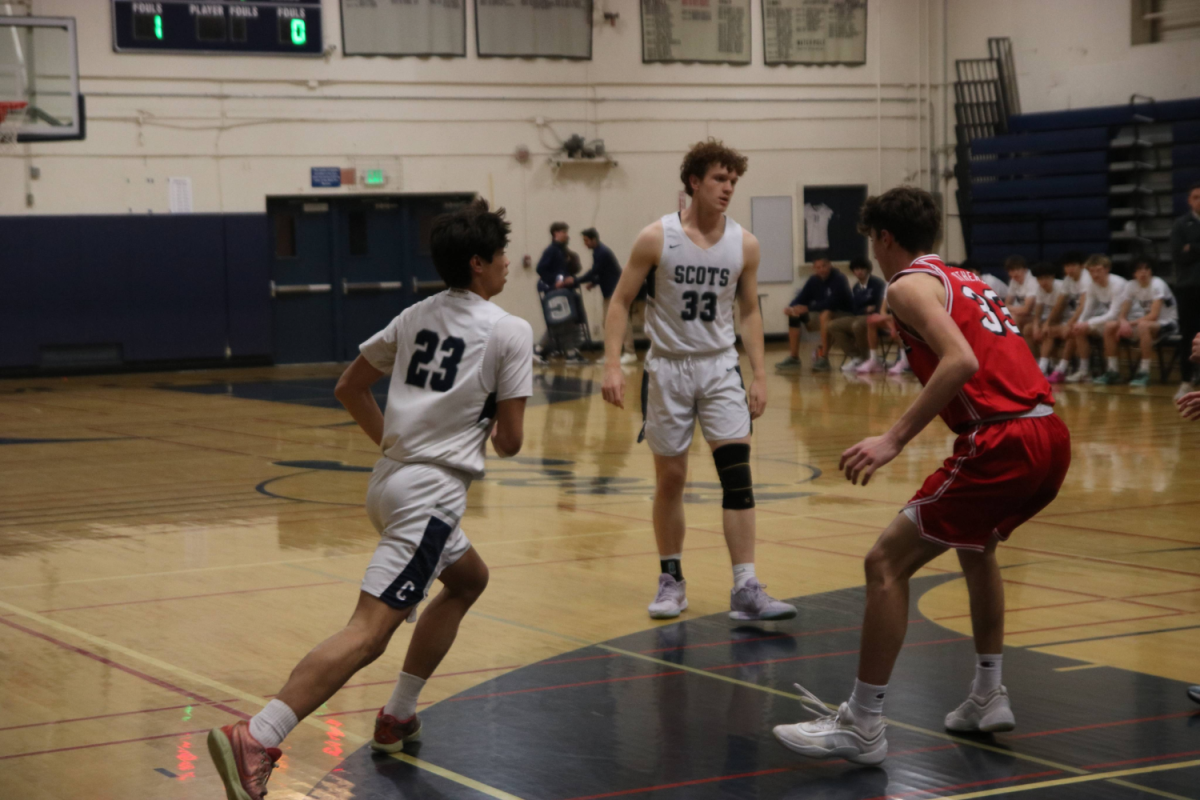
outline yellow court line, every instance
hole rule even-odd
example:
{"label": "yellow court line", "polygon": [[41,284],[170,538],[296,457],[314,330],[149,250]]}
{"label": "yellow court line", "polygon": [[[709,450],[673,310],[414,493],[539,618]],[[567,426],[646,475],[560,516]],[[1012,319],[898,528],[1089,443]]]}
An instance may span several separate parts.
{"label": "yellow court line", "polygon": [[[268,700],[153,657],[119,644],[0,600],[0,608],[38,623],[57,631],[150,665],[158,669],[197,684],[206,686],[259,707],[265,706]],[[404,754],[394,754],[399,760],[499,800],[522,800],[520,798],[421,759]],[[328,728],[319,720],[309,717],[301,722],[326,733]],[[342,733],[357,745],[365,744],[369,740],[342,728]]]}
{"label": "yellow court line", "polygon": [[1166,798],[1169,800],[1195,800],[1195,798],[1188,798],[1184,796],[1134,783],[1117,778],[1108,780],[1109,783],[1153,795]]}
{"label": "yellow court line", "polygon": [[[1067,785],[1106,780],[1128,776],[1184,769],[1200,766],[1200,760],[1191,761],[1131,769],[1105,773],[1097,773],[1045,781],[942,797],[938,800],[970,800]],[[1136,787],[1143,792],[1145,787]]]}
{"label": "yellow court line", "polygon": [[1107,666],[1108,665],[1096,663],[1091,663],[1087,664],[1077,665],[1057,668],[1054,669],[1055,672],[1069,672]]}

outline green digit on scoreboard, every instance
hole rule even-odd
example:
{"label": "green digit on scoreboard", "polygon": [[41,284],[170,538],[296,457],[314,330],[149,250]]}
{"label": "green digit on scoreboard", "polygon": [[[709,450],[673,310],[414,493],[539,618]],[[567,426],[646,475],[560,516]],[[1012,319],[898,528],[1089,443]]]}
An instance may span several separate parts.
{"label": "green digit on scoreboard", "polygon": [[307,40],[306,23],[304,19],[293,18],[290,24],[291,42],[297,46],[303,46]]}

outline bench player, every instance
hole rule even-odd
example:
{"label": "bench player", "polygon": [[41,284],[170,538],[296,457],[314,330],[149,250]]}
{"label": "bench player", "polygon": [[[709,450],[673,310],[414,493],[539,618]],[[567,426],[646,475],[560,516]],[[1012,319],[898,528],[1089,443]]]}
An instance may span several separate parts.
{"label": "bench player", "polygon": [[[485,446],[489,433],[498,456],[514,456],[522,446],[525,399],[532,394],[532,328],[489,301],[506,285],[509,222],[481,201],[435,220],[430,238],[434,265],[449,289],[406,309],[384,329],[360,345],[361,354],[341,376],[335,394],[384,455],[376,464],[367,491],[367,514],[382,538],[366,571],[355,611],[346,627],[317,646],[295,668],[279,695],[251,720],[211,730],[207,744],[231,800],[261,800],[283,738],[360,670],[382,655],[396,629],[413,615],[436,577],[444,587],[418,620],[392,698],[378,711],[371,748],[392,753],[420,737],[421,723],[415,712],[420,690],[451,647],[463,617],[488,584],[488,569],[460,528],[470,482],[484,474]],[[391,374],[386,413],[382,414],[370,388],[385,374]]]}
{"label": "bench player", "polygon": [[[758,241],[725,213],[747,158],[711,138],[692,147],[681,165],[681,180],[693,203],[684,211],[666,215],[640,232],[613,296],[606,322],[604,400],[623,408],[625,383],[619,362],[629,306],[649,276],[645,329],[651,341],[642,382],[643,436],[654,455],[656,475],[653,521],[660,559],[659,586],[648,612],[655,619],[675,618],[687,608],[686,583],[680,566],[685,529],[683,501],[690,447],[697,419],[712,451],[723,493],[723,528],[733,567],[730,617],[741,620],[786,619],[796,615],[795,607],[769,597],[755,575],[755,513],[750,462],[751,420],[761,415],[766,405],[763,328],[757,298]],[[747,398],[740,371],[733,322],[735,300],[741,315],[744,347],[754,373]]]}
{"label": "bench player", "polygon": [[1066,427],[1052,411],[1052,391],[1000,297],[970,271],[946,267],[938,256],[929,254],[940,231],[940,212],[931,194],[919,189],[901,186],[866,201],[859,228],[870,237],[875,257],[889,281],[888,297],[914,372],[924,386],[914,403],[884,435],[863,440],[843,453],[840,465],[849,480],[866,484],[876,471],[894,459],[907,443],[939,415],[958,436],[953,455],[926,482],[880,537],[866,558],[867,595],[856,684],[851,698],[832,713],[806,689],[803,703],[820,709],[817,721],[775,727],[774,734],[787,748],[814,758],[841,757],[864,765],[881,763],[888,753],[882,709],[888,681],[905,636],[909,611],[909,579],[918,569],[950,548],[956,548],[968,589],[977,660],[975,678],[968,698],[944,720],[950,731],[1011,731],[1015,722],[1001,675],[1004,610],[1003,584],[995,557],[995,546],[1054,499],[1070,464],[1070,438]]}

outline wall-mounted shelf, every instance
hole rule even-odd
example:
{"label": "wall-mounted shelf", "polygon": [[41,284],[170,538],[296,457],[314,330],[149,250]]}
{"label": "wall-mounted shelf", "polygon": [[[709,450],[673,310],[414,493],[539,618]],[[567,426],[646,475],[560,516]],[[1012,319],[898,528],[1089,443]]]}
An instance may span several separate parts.
{"label": "wall-mounted shelf", "polygon": [[610,157],[606,156],[591,158],[571,158],[560,156],[551,156],[547,161],[556,172],[561,168],[565,166],[578,166],[601,167],[608,168],[618,166],[618,162]]}

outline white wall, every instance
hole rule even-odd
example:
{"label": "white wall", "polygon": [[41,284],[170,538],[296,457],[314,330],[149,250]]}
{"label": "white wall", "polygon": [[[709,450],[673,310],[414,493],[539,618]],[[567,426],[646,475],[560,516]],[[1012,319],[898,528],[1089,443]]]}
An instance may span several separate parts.
{"label": "white wall", "polygon": [[[87,141],[29,146],[30,162],[41,168],[41,179],[27,183],[35,202],[27,209],[20,160],[0,158],[0,214],[165,213],[168,176],[191,176],[197,212],[263,211],[266,195],[322,193],[308,187],[310,166],[383,166],[393,178],[386,192],[476,191],[507,210],[514,223],[513,278],[499,302],[541,327],[532,271],[520,269],[522,254],[536,259],[548,240],[547,225],[559,217],[571,224],[579,248],[578,231],[592,225],[623,260],[639,228],[677,207],[678,163],[690,143],[715,135],[749,155],[750,165],[730,212],[748,225],[750,196],[792,194],[799,219],[803,185],[862,183],[873,193],[902,182],[929,184],[918,172],[917,80],[936,80],[941,58],[916,45],[929,38],[934,52],[940,43],[940,5],[933,0],[869,0],[868,65],[858,68],[769,68],[762,64],[760,0],[753,0],[753,65],[642,65],[637,0],[597,0],[592,62],[546,60],[370,58],[341,56],[338,0],[324,0],[325,42],[339,47],[328,59],[114,54],[107,1],[31,0],[33,14],[78,18],[81,87],[88,99]],[[573,168],[556,176],[545,162],[557,139],[575,132],[603,139],[620,166],[610,170]],[[767,331],[784,331],[782,311],[795,283],[764,287]],[[510,155],[522,143],[534,152],[524,167]],[[922,128],[921,157],[928,159],[928,111]],[[621,13],[615,28],[602,23],[604,10]],[[598,293],[591,293],[591,319],[600,320]],[[803,256],[801,228],[796,224],[797,264]]]}

